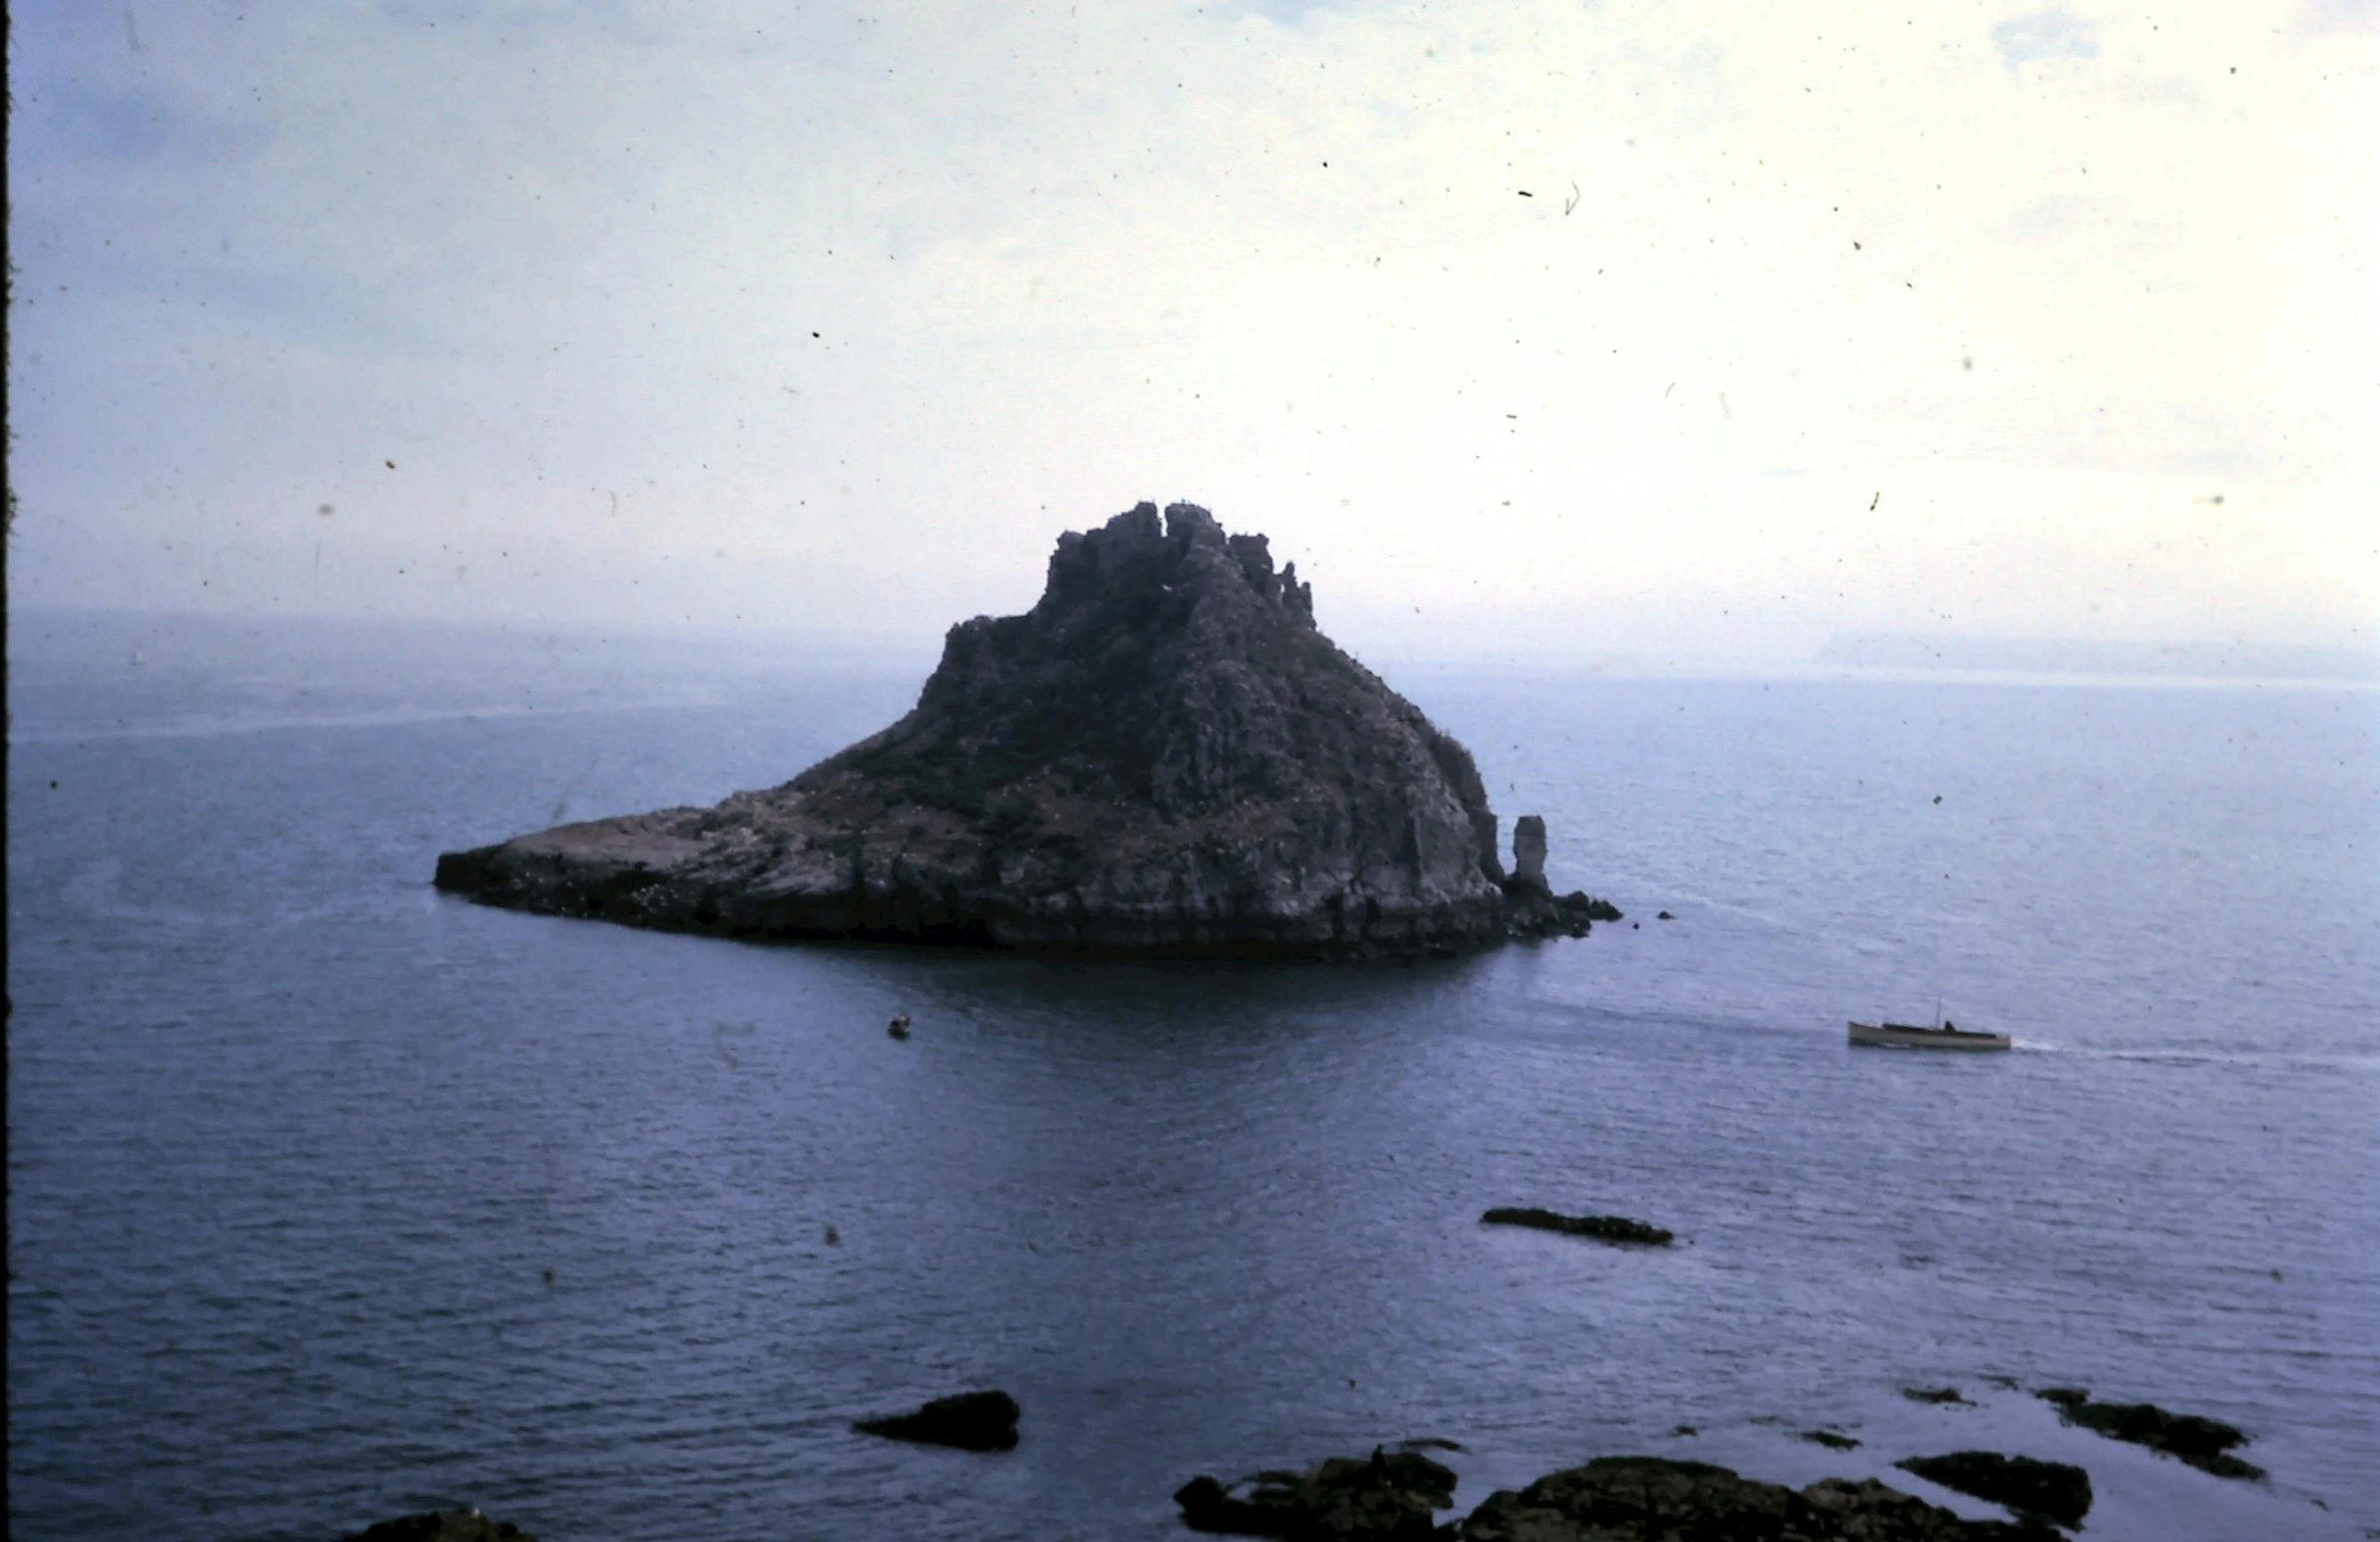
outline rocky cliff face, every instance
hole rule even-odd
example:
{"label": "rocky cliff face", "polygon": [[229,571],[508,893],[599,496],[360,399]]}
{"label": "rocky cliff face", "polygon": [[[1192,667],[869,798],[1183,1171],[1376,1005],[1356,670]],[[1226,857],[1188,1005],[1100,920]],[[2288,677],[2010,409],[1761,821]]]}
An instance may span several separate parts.
{"label": "rocky cliff face", "polygon": [[571,825],[439,858],[435,883],[487,903],[643,925],[760,937],[852,937],[1147,955],[1401,956],[1467,951],[1522,935],[1583,934],[1593,902],[1546,888],[1541,821],[1534,821],[1509,880],[1497,856],[1496,820],[1469,752],[1315,630],[1310,588],[1273,564],[1264,536],[1228,535],[1203,508],[1143,504],[1094,531],[1060,537],[1040,603],[1024,615],[958,624],[913,712],[777,788],[736,794],[712,809],[679,808]]}

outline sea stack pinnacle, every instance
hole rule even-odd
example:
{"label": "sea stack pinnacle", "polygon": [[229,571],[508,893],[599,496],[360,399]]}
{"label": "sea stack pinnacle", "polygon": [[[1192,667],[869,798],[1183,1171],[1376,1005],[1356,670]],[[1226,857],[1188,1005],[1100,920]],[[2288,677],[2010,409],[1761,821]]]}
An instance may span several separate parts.
{"label": "sea stack pinnacle", "polygon": [[1310,586],[1274,566],[1263,535],[1227,535],[1204,508],[1142,504],[1093,531],[1060,536],[1040,601],[1023,616],[971,619],[950,629],[941,660],[908,716],[774,788],[737,793],[711,809],[685,807],[573,824],[438,858],[435,884],[488,904],[659,928],[776,939],[839,937],[1144,956],[1410,957],[1464,952],[1522,937],[1583,934],[1610,906],[1546,887],[1542,820],[1524,819],[1510,879],[1497,856],[1497,822],[1469,752],[1315,629]]}

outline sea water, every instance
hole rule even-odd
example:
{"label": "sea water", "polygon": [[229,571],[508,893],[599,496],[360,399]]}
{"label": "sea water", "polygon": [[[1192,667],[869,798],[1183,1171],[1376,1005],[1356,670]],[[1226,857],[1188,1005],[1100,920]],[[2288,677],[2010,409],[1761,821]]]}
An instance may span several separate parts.
{"label": "sea water", "polygon": [[[1589,936],[1412,968],[1094,966],[889,946],[751,946],[481,909],[429,889],[435,853],[554,823],[766,786],[906,710],[922,671],[376,635],[345,652],[268,627],[200,664],[176,646],[51,648],[19,627],[8,768],[9,1522],[18,1538],[329,1538],[408,1509],[472,1502],[553,1542],[648,1538],[1159,1538],[1178,1535],[1173,1488],[1417,1436],[1459,1440],[1460,1504],[1601,1453],[1691,1456],[1779,1482],[1876,1475],[1977,1516],[2000,1513],[1892,1470],[1899,1457],[1979,1447],[2083,1463],[2098,1492],[2085,1537],[2356,1537],[2380,1515],[2380,696],[2356,689],[1393,676],[1477,755],[1498,812],[1548,817],[1551,876],[1627,911]],[[2267,1483],[2232,1483],[2057,1423],[2044,1383],[2216,1416],[2248,1429]],[[851,1420],[981,1385],[1023,1404],[1020,1447],[988,1457],[860,1437]],[[1849,1050],[1845,1019],[1929,1020],[1937,1011],[2016,1039],[2006,1056]],[[1498,1204],[1630,1215],[1679,1234],[1663,1253],[1482,1226]],[[1823,1424],[1864,1442],[1839,1453],[1800,1438]],[[1902,1389],[1944,1384],[1968,1401],[1926,1406]]]}

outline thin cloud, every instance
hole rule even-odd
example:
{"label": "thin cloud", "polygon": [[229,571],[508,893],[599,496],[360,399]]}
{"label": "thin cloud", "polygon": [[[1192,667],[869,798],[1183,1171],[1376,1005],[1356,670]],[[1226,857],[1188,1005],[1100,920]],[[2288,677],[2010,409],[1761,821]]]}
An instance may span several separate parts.
{"label": "thin cloud", "polygon": [[1995,24],[1991,30],[1995,48],[2010,67],[2050,59],[2090,59],[2098,57],[2098,46],[2090,28],[2060,6],[2039,13]]}
{"label": "thin cloud", "polygon": [[2299,30],[2316,37],[2327,35],[2371,35],[2380,32],[2380,0],[2308,0],[2299,13]]}

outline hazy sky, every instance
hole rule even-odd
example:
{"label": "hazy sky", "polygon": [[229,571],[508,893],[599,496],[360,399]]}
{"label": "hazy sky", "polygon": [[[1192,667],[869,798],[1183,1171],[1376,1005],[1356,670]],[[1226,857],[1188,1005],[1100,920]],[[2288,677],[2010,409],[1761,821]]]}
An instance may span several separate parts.
{"label": "hazy sky", "polygon": [[14,604],[506,618],[533,625],[744,625],[931,636],[960,616],[1030,604],[1053,538],[1145,499],[1198,501],[1300,563],[1327,631],[1378,651],[1788,654],[1850,629],[2373,645],[2380,608],[2379,14],[2371,0],[2163,5],[1099,4],[147,4],[13,6],[11,470],[21,498],[9,579]]}

